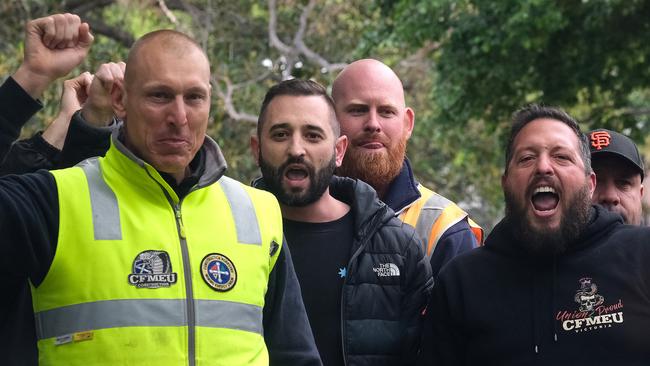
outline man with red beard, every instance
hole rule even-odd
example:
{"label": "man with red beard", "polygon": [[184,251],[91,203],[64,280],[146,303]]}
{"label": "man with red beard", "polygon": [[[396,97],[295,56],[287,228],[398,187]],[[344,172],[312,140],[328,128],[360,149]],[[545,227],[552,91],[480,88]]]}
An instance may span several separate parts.
{"label": "man with red beard", "polygon": [[253,184],[273,193],[279,201],[283,218],[285,236],[289,245],[311,327],[324,365],[412,365],[417,354],[422,314],[432,285],[431,270],[414,230],[396,218],[394,212],[377,198],[375,191],[362,181],[333,176],[334,169],[341,164],[348,143],[347,136],[341,136],[332,101],[322,86],[314,82],[294,79],[277,84],[268,91],[262,104],[256,136],[251,137],[251,148],[263,176]]}
{"label": "man with red beard", "polygon": [[591,167],[589,142],[573,118],[560,109],[531,105],[515,113],[506,151],[506,166],[502,179],[507,215],[492,231],[483,247],[455,258],[440,273],[430,305],[433,320],[426,326],[432,328],[436,342],[432,344],[435,365],[643,365],[650,359],[650,270],[647,264],[650,260],[649,229],[624,225],[620,216],[590,202],[597,181]]}
{"label": "man with red beard", "polygon": [[426,255],[429,257],[434,277],[446,262],[458,254],[476,247],[482,240],[482,229],[470,220],[467,214],[454,203],[416,182],[409,160],[405,156],[406,146],[414,127],[414,111],[406,106],[402,83],[394,72],[384,64],[374,59],[363,59],[350,64],[339,74],[333,84],[332,93],[336,108],[336,114],[341,126],[342,133],[351,141],[341,166],[337,170],[337,175],[360,179],[371,185],[377,192],[380,198],[398,214],[400,219],[414,226],[423,243]]}

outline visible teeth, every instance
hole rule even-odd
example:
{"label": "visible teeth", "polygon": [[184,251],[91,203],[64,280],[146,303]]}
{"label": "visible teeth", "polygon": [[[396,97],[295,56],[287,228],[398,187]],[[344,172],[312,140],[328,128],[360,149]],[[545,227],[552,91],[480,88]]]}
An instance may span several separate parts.
{"label": "visible teeth", "polygon": [[556,193],[554,189],[555,188],[553,188],[549,186],[542,186],[535,189],[534,194],[541,193]]}

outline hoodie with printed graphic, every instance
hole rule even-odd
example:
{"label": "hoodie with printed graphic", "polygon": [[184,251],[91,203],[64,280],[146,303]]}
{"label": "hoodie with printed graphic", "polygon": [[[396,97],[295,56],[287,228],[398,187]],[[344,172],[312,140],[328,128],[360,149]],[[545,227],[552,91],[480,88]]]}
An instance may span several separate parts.
{"label": "hoodie with printed graphic", "polygon": [[436,365],[650,365],[650,229],[623,225],[621,217],[594,205],[589,224],[578,240],[570,244],[565,253],[545,259],[529,254],[513,236],[508,222],[504,220],[496,226],[483,247],[455,258],[442,271],[434,288],[427,326],[433,327],[436,341],[433,345]]}

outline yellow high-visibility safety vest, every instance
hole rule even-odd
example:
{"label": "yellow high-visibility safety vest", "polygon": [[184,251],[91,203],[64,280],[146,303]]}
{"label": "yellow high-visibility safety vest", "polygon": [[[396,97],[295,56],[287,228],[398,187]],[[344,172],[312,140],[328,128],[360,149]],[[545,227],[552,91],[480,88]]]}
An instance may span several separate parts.
{"label": "yellow high-visibility safety vest", "polygon": [[466,218],[479,246],[483,244],[483,232],[482,228],[469,218],[467,213],[451,201],[428,189],[420,184],[418,188],[421,194],[420,198],[401,212],[398,217],[404,222],[409,224],[415,228],[418,235],[422,238],[426,256],[430,258],[440,238],[446,230]]}
{"label": "yellow high-visibility safety vest", "polygon": [[282,243],[282,219],[278,203],[271,194],[251,188],[224,176],[215,183],[191,192],[182,201],[152,166],[132,160],[112,145],[105,158],[93,158],[77,167],[53,172],[58,188],[60,220],[58,242],[53,262],[43,282],[32,290],[36,320],[40,365],[268,365],[268,354],[263,335],[262,316],[269,275],[278,257]]}

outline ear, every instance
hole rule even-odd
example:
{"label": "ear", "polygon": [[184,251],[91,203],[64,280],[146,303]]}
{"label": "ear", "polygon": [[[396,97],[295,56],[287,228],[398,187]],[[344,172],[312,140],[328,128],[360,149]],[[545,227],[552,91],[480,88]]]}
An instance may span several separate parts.
{"label": "ear", "polygon": [[341,135],[336,141],[335,145],[336,159],[336,167],[340,167],[342,163],[343,159],[349,143],[348,139],[346,135]]}
{"label": "ear", "polygon": [[644,187],[642,183],[640,186],[640,197],[644,197],[643,196]]}
{"label": "ear", "polygon": [[405,121],[404,119],[405,126],[405,130],[406,138],[409,139],[411,135],[414,128],[414,111],[409,107],[408,106],[405,110]]}
{"label": "ear", "polygon": [[508,173],[504,172],[501,177],[501,184],[502,190],[506,191],[505,190],[506,186],[507,174]]}
{"label": "ear", "polygon": [[596,184],[596,175],[593,171],[589,174],[588,178],[588,182],[590,193],[590,198],[593,197],[593,194],[595,190]]}
{"label": "ear", "polygon": [[251,152],[257,166],[259,167],[259,157],[260,149],[259,140],[256,134],[252,134],[250,137],[250,146]]}
{"label": "ear", "polygon": [[125,121],[126,119],[126,91],[123,82],[115,82],[112,87],[111,92],[111,100],[113,109],[117,117]]}

